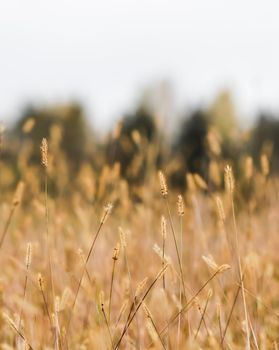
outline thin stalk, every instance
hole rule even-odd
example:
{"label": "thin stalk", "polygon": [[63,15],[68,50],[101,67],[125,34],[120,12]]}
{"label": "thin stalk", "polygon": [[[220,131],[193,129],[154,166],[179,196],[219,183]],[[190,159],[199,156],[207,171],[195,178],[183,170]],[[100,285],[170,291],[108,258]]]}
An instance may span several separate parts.
{"label": "thin stalk", "polygon": [[194,337],[195,340],[197,337],[202,324],[203,322],[208,335],[209,337],[209,333],[205,320],[205,316],[206,312],[210,297],[208,295],[205,305],[201,314],[201,319],[200,319],[198,327]]}
{"label": "thin stalk", "polygon": [[220,337],[220,341],[221,349],[224,350],[224,348],[222,340],[222,331],[221,316],[221,310],[220,306],[221,308],[220,304],[216,306],[218,307],[217,311],[218,322]]}
{"label": "thin stalk", "polygon": [[110,324],[111,312],[111,308],[112,296],[113,286],[115,271],[115,267],[117,259],[114,259],[113,257],[113,263],[111,277],[110,289],[109,298],[109,302],[108,319],[108,324]]}
{"label": "thin stalk", "polygon": [[114,348],[114,350],[119,349],[120,344],[123,338],[131,323],[135,317],[139,309],[143,303],[147,296],[154,286],[158,280],[165,272],[168,266],[169,265],[164,265],[166,266],[162,269],[160,271],[157,275],[153,281],[147,289],[137,306],[134,312],[128,321],[124,328],[119,340]]}
{"label": "thin stalk", "polygon": [[45,214],[46,234],[46,239],[47,243],[46,246],[47,250],[48,262],[49,272],[51,285],[52,297],[52,301],[54,304],[55,295],[54,286],[52,269],[51,256],[50,242],[49,231],[49,218],[48,199],[48,183],[47,168],[45,168],[45,179],[44,183],[45,183],[44,187],[45,205]]}
{"label": "thin stalk", "polygon": [[49,310],[45,295],[44,291],[41,289],[40,289],[42,296],[45,308],[48,318],[50,325],[51,329],[52,327],[52,323]]}
{"label": "thin stalk", "polygon": [[[165,265],[165,238],[166,238],[164,234],[162,236],[162,265],[163,269]],[[163,288],[165,291],[166,287],[165,274],[164,274],[162,279],[163,283]]]}
{"label": "thin stalk", "polygon": [[176,237],[173,223],[169,205],[168,200],[166,196],[162,197],[164,198],[168,214],[171,228],[172,233],[176,251],[176,253],[178,261],[181,278],[183,289],[183,291],[185,299],[187,299],[186,296],[186,291],[184,279],[183,275],[181,259],[180,258],[178,246]]}
{"label": "thin stalk", "polygon": [[123,304],[120,310],[119,314],[117,318],[117,320],[114,326],[114,329],[116,329],[123,315],[126,310],[127,304],[127,299]]}
{"label": "thin stalk", "polygon": [[[131,272],[130,271],[128,258],[126,250],[126,245],[123,246],[124,259],[125,265],[126,267],[129,280],[130,291],[131,297],[131,301],[133,302],[133,306],[135,309],[136,305],[135,292],[134,292],[132,284]],[[138,316],[136,316],[136,320],[137,332],[138,336],[137,338],[138,346],[140,343],[140,338],[139,323]],[[129,318],[130,314],[130,312],[128,316]],[[130,311],[131,313],[131,308]]]}
{"label": "thin stalk", "polygon": [[160,331],[160,335],[162,335],[169,327],[172,323],[174,323],[181,313],[186,312],[189,310],[192,304],[195,299],[214,278],[221,272],[219,268],[215,273],[211,275],[211,276],[199,289],[195,294],[195,295],[191,297],[181,309],[180,311],[173,315],[165,327]]}
{"label": "thin stalk", "polygon": [[163,339],[162,339],[160,334],[159,333],[158,329],[151,315],[149,315],[148,318],[150,321],[156,333],[161,344],[163,349],[166,350],[166,346],[164,344]]}
{"label": "thin stalk", "polygon": [[24,286],[23,296],[23,300],[20,313],[18,329],[20,330],[21,328],[21,324],[23,312],[23,307],[25,303],[26,294],[27,286],[29,271],[29,264],[26,268],[26,272]]}
{"label": "thin stalk", "polygon": [[229,315],[223,334],[221,341],[221,344],[222,346],[226,335],[227,330],[232,317],[233,311],[235,307],[237,300],[239,294],[241,289],[241,285],[239,285],[236,293],[234,299]]}
{"label": "thin stalk", "polygon": [[106,326],[110,339],[111,345],[112,350],[113,348],[113,341],[112,336],[109,325],[109,322],[106,316],[105,309],[104,311],[104,307],[102,304],[101,309],[105,322]]}
{"label": "thin stalk", "polygon": [[245,319],[245,325],[247,338],[247,342],[246,346],[248,350],[250,350],[251,347],[250,342],[250,331],[248,319],[247,305],[246,304],[245,291],[244,282],[242,276],[243,275],[242,270],[240,255],[239,246],[238,235],[238,231],[236,221],[235,210],[233,196],[233,192],[231,191],[230,193],[232,209],[233,222],[235,235],[236,252],[237,256],[237,260],[239,277],[240,282],[241,286],[241,289],[243,304]]}
{"label": "thin stalk", "polygon": [[[182,263],[183,261],[183,229],[182,216],[180,216],[180,254],[181,268],[181,272],[183,269]],[[180,341],[181,323],[181,315],[179,315],[178,323],[177,338],[177,350],[179,349]],[[182,282],[181,284],[182,279],[180,279],[179,292],[179,306],[181,310],[182,302]]]}
{"label": "thin stalk", "polygon": [[96,241],[105,222],[110,212],[111,207],[107,207],[106,209],[103,217],[96,232],[90,247],[89,251],[85,260],[85,263],[83,267],[81,276],[79,280],[77,290],[75,294],[74,300],[71,308],[69,318],[67,323],[65,340],[66,338],[67,340],[67,335],[70,327],[73,311],[75,307],[78,296],[81,286],[84,275],[86,272],[87,265],[93,251]]}
{"label": "thin stalk", "polygon": [[12,329],[17,333],[20,338],[24,341],[28,348],[29,349],[34,350],[34,349],[27,340],[23,333],[17,328],[14,322],[7,317],[6,316],[7,321]]}
{"label": "thin stalk", "polygon": [[7,234],[8,230],[9,227],[13,216],[15,211],[16,206],[12,204],[11,209],[3,230],[2,233],[0,241],[0,250],[2,246],[5,238]]}

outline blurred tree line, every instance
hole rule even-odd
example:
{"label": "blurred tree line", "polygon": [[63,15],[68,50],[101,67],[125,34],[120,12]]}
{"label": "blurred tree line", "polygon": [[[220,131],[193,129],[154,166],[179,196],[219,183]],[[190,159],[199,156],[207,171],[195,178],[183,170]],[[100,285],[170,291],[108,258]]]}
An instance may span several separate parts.
{"label": "blurred tree line", "polygon": [[213,190],[221,180],[214,180],[212,174],[218,166],[222,166],[222,160],[228,159],[236,162],[242,155],[249,154],[257,161],[264,151],[272,161],[272,171],[278,172],[279,168],[279,118],[268,113],[261,113],[257,116],[255,125],[249,130],[240,131],[230,95],[226,90],[218,96],[210,108],[206,110],[199,108],[186,113],[179,124],[176,132],[172,138],[168,138],[159,126],[158,120],[150,110],[144,105],[139,105],[134,112],[127,114],[123,118],[105,138],[99,137],[97,132],[89,124],[85,116],[82,106],[78,103],[71,103],[65,106],[58,106],[43,108],[28,107],[7,135],[8,139],[1,155],[2,159],[10,163],[14,170],[19,173],[18,150],[28,152],[28,161],[31,165],[40,163],[40,142],[44,136],[49,140],[50,148],[59,148],[60,155],[55,166],[59,167],[59,162],[64,161],[69,168],[69,176],[70,180],[75,178],[85,162],[96,172],[100,174],[104,165],[112,166],[117,163],[120,168],[120,175],[130,183],[138,185],[143,183],[150,172],[162,167],[166,170],[172,186],[185,189],[187,185],[185,173],[198,173],[208,182]]}

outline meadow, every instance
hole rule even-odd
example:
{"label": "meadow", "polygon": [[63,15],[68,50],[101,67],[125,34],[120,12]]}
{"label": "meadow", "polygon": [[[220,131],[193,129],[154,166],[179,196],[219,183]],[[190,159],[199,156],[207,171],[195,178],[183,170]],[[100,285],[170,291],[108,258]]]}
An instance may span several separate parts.
{"label": "meadow", "polygon": [[[152,157],[144,181],[140,183],[130,183],[121,176],[120,163],[102,164],[99,174],[84,160],[76,176],[72,177],[65,156],[59,147],[59,138],[55,132],[49,137],[31,145],[41,154],[38,164],[30,160],[30,147],[17,144],[17,177],[5,159],[1,159],[0,244],[1,269],[0,274],[0,341],[2,349],[174,349],[278,349],[279,335],[278,262],[279,236],[278,195],[279,177],[270,173],[270,156],[263,153],[257,161],[247,154],[238,165],[234,160],[215,157],[207,180],[197,173],[185,172],[186,188],[181,191],[169,185],[170,167],[157,168],[152,160],[156,145],[151,144],[140,153],[141,159],[133,162],[130,171],[138,173],[140,160]],[[141,137],[134,131],[133,139],[139,146],[142,141]],[[25,124],[25,132],[29,131],[30,125]]]}

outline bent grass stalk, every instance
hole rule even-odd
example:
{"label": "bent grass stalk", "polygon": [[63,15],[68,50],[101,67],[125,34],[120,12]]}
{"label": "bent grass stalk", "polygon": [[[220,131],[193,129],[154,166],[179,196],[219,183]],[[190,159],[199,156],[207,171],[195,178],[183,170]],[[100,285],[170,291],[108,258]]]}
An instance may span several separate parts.
{"label": "bent grass stalk", "polygon": [[24,285],[23,296],[23,300],[20,312],[19,323],[18,328],[20,332],[21,329],[21,322],[23,313],[23,309],[25,302],[27,286],[28,279],[29,273],[29,269],[31,264],[32,256],[32,248],[31,243],[28,243],[27,246],[26,257],[25,264],[26,268]]}
{"label": "bent grass stalk", "polygon": [[[222,337],[221,342],[221,346],[223,346],[223,343],[225,339],[226,333],[230,323],[233,313],[238,297],[241,289],[241,285],[240,283],[238,287],[233,302],[232,307],[231,307],[227,322],[226,323]],[[243,276],[243,274],[241,278],[242,280]]]}
{"label": "bent grass stalk", "polygon": [[242,276],[243,275],[242,270],[240,254],[239,248],[238,231],[236,220],[234,201],[234,191],[235,181],[233,175],[232,169],[228,164],[225,168],[225,182],[227,190],[229,193],[231,203],[232,211],[233,222],[235,238],[235,243],[237,259],[238,275],[241,286],[241,289],[243,304],[245,320],[246,338],[247,343],[246,344],[246,349],[250,350],[251,346],[250,341],[250,331],[248,319],[248,314],[245,295],[245,291],[244,282]]}
{"label": "bent grass stalk", "polygon": [[9,228],[16,209],[19,205],[22,199],[24,188],[25,186],[23,182],[21,181],[20,181],[17,186],[16,190],[15,191],[14,197],[11,205],[9,214],[6,222],[1,235],[0,242],[0,250],[2,247]]}
{"label": "bent grass stalk", "polygon": [[163,340],[160,335],[157,327],[155,323],[152,315],[150,311],[146,305],[144,303],[143,306],[147,319],[148,318],[152,325],[161,344],[164,350],[166,350],[166,348],[164,344]]}
{"label": "bent grass stalk", "polygon": [[198,338],[197,337],[202,324],[203,322],[208,336],[210,335],[205,321],[205,316],[206,312],[211,296],[212,295],[208,294],[205,305],[202,311],[198,303],[198,307],[201,314],[201,318],[199,322],[198,327],[195,334],[194,339]]}
{"label": "bent grass stalk", "polygon": [[110,202],[105,208],[104,212],[102,217],[98,228],[92,241],[89,251],[85,260],[85,263],[82,270],[81,276],[79,280],[73,303],[70,312],[66,328],[66,332],[65,339],[66,341],[69,330],[72,318],[73,313],[76,303],[81,286],[84,275],[86,272],[87,265],[93,251],[95,244],[103,226],[110,213],[112,209],[112,205]]}
{"label": "bent grass stalk", "polygon": [[168,200],[168,189],[166,181],[164,174],[160,171],[159,172],[159,178],[161,189],[161,193],[165,203],[169,219],[170,225],[175,247],[178,263],[179,264],[180,276],[182,282],[184,297],[186,300],[186,290],[185,285],[182,268],[182,264],[179,252],[178,245],[175,233],[172,217]]}
{"label": "bent grass stalk", "polygon": [[181,309],[181,310],[173,315],[170,319],[165,327],[160,331],[160,335],[164,334],[165,331],[176,321],[180,314],[181,314],[188,311],[191,308],[194,301],[198,296],[204,289],[218,274],[223,272],[229,269],[231,267],[228,265],[221,265],[207,280],[191,298],[186,303]]}
{"label": "bent grass stalk", "polygon": [[25,336],[18,328],[15,323],[9,316],[4,313],[3,316],[3,317],[9,325],[20,338],[24,341],[27,348],[28,349],[34,350],[34,349],[27,340]]}
{"label": "bent grass stalk", "polygon": [[113,349],[113,342],[112,335],[110,329],[108,318],[107,318],[104,306],[104,295],[102,291],[101,291],[99,296],[100,302],[100,306],[102,314],[103,315],[107,330],[107,332],[108,332],[111,344],[111,348]]}
{"label": "bent grass stalk", "polygon": [[112,298],[113,286],[115,271],[115,266],[119,256],[119,244],[118,242],[114,249],[113,258],[112,256],[113,263],[111,277],[110,289],[109,298],[109,303],[108,320],[108,324],[110,324],[111,314],[111,306]]}
{"label": "bent grass stalk", "polygon": [[[183,259],[183,224],[184,208],[184,204],[182,195],[178,195],[177,207],[178,211],[180,226],[180,257],[181,267],[181,271],[183,271],[183,265],[182,267]],[[181,316],[180,314],[178,322],[177,341],[177,348],[178,350],[180,346],[180,342],[181,322]],[[182,301],[182,285],[181,280],[180,278],[179,295],[179,303],[181,309]]]}
{"label": "bent grass stalk", "polygon": [[135,317],[139,309],[143,303],[147,296],[150,292],[160,277],[164,274],[168,267],[168,265],[165,265],[164,268],[161,269],[153,281],[149,286],[138,304],[134,312],[129,318],[125,325],[122,333],[119,340],[114,348],[114,350],[119,349],[120,344],[131,323]]}
{"label": "bent grass stalk", "polygon": [[[120,226],[119,228],[120,240],[121,246],[123,250],[124,259],[124,263],[126,268],[129,281],[130,292],[130,296],[131,300],[133,303],[134,304],[133,307],[135,307],[136,299],[135,300],[136,294],[133,288],[131,275],[127,253],[127,246],[126,235],[122,228]],[[140,343],[140,339],[139,322],[137,314],[136,316],[136,320],[137,332],[138,335],[137,340],[139,346]]]}
{"label": "bent grass stalk", "polygon": [[40,272],[38,275],[38,283],[40,292],[41,292],[44,304],[45,310],[47,314],[50,325],[50,329],[52,327],[52,323],[50,314],[46,298],[44,291],[45,286],[44,285],[44,279]]}
{"label": "bent grass stalk", "polygon": [[41,163],[43,167],[44,171],[44,190],[45,212],[45,216],[46,238],[46,245],[48,261],[49,277],[51,285],[52,299],[52,305],[54,305],[55,296],[54,285],[52,268],[51,253],[50,241],[49,232],[49,218],[48,197],[48,173],[47,175],[48,167],[48,143],[46,139],[47,138],[43,138],[41,144],[40,151],[41,149]]}

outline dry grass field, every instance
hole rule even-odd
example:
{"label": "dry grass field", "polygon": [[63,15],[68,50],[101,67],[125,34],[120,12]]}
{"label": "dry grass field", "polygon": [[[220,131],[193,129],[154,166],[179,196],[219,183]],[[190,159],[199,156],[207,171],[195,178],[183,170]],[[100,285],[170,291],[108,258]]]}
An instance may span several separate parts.
{"label": "dry grass field", "polygon": [[[187,190],[181,194],[169,186],[168,169],[150,169],[143,184],[131,188],[119,174],[119,165],[104,165],[101,174],[96,174],[86,162],[81,166],[78,176],[69,184],[69,172],[65,158],[55,143],[44,139],[40,145],[32,145],[41,149],[41,164],[31,164],[26,149],[18,149],[18,165],[20,176],[16,190],[11,187],[15,175],[5,162],[1,159],[0,246],[0,309],[0,349],[174,349],[278,349],[279,339],[279,254],[279,210],[278,199],[279,179],[269,174],[269,158],[263,154],[258,168],[249,156],[243,159],[242,170],[236,175],[235,165],[228,160],[216,159],[211,181],[216,184],[213,191],[206,180],[196,174],[186,174]],[[57,191],[53,195],[54,184]]]}

